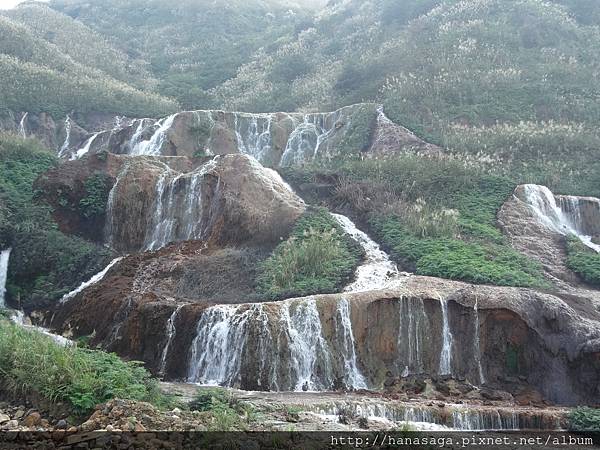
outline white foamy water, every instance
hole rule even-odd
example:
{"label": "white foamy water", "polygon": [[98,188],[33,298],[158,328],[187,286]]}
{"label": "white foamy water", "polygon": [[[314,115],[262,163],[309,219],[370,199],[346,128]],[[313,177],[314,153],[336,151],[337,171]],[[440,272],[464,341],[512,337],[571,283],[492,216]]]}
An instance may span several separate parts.
{"label": "white foamy water", "polygon": [[379,245],[375,242],[365,233],[360,230],[348,217],[334,213],[333,216],[338,222],[347,234],[348,234],[358,243],[359,243],[365,252],[366,261],[357,269],[355,281],[344,289],[347,292],[361,292],[373,290],[382,289],[390,285],[393,281],[397,281],[402,277],[398,270],[397,266],[391,260],[387,254],[380,249]]}
{"label": "white foamy water", "polygon": [[439,375],[452,375],[452,355],[453,337],[449,326],[448,307],[448,303],[446,299],[440,299],[443,325],[442,334],[442,348],[440,357],[439,370]]}
{"label": "white foamy water", "polygon": [[530,185],[523,185],[526,201],[533,211],[539,222],[554,232],[564,235],[575,235],[588,247],[600,253],[600,245],[596,244],[592,241],[592,237],[585,234],[582,229],[581,210],[579,203],[579,199],[575,197],[562,197],[563,200],[567,205],[568,212],[563,209],[552,192],[546,186]]}
{"label": "white foamy water", "polygon": [[86,289],[102,280],[113,266],[123,259],[123,257],[118,257],[111,261],[107,267],[106,267],[100,272],[95,275],[89,280],[82,283],[79,287],[72,291],[66,294],[61,298],[60,303],[64,303],[73,298],[80,293]]}
{"label": "white foamy water", "polygon": [[177,306],[168,320],[166,330],[167,340],[162,352],[159,373],[164,376],[166,371],[166,367],[168,354],[173,340],[176,333],[175,321],[182,308],[186,305],[182,304]]}
{"label": "white foamy water", "polygon": [[8,266],[10,257],[11,249],[7,249],[0,252],[0,309],[1,309],[6,307],[5,300],[6,286],[8,271]]}

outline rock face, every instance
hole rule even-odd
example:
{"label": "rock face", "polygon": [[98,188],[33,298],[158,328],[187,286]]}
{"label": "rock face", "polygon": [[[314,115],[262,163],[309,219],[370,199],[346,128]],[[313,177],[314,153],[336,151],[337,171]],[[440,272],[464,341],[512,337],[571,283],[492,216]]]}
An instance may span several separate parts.
{"label": "rock face", "polygon": [[[200,159],[180,157],[133,157],[104,154],[66,163],[39,179],[37,185],[54,208],[55,218],[63,231],[80,234],[96,240],[104,240],[120,253],[160,248],[171,242],[199,239],[222,244],[239,244],[250,241],[257,245],[276,241],[287,234],[305,208],[303,201],[293,193],[276,172],[263,167],[249,156],[236,154]],[[106,175],[111,183],[105,214],[98,216],[90,223],[77,209],[84,194],[85,180],[97,172]]]}
{"label": "rock face", "polygon": [[536,260],[540,261],[549,277],[558,284],[579,285],[579,280],[566,266],[566,238],[570,235],[576,236],[586,245],[596,251],[600,251],[600,246],[595,244],[600,231],[600,199],[566,196],[555,196],[546,187],[534,185],[522,185],[517,187],[514,194],[503,206],[498,215],[498,222],[503,231],[509,238],[514,248]]}
{"label": "rock face", "polygon": [[50,116],[20,113],[0,123],[0,128],[13,131],[25,136],[36,136],[52,148],[56,148],[60,157],[67,159],[76,159],[88,154],[106,151],[117,154],[160,156],[201,156],[210,154],[223,155],[238,153],[250,155],[267,167],[281,167],[335,159],[383,156],[401,151],[420,152],[428,154],[441,152],[440,148],[421,140],[408,130],[387,118],[380,106],[373,104],[357,104],[329,113],[282,113],[258,114],[203,110],[178,113],[160,120],[97,116],[68,118],[62,123],[55,123]]}
{"label": "rock face", "polygon": [[[506,390],[517,396],[523,396],[532,389],[539,391],[547,400],[561,404],[590,403],[599,401],[600,361],[600,314],[580,298],[555,296],[526,289],[485,287],[422,277],[411,277],[403,287],[365,293],[325,295],[274,303],[245,303],[241,297],[239,305],[215,305],[210,301],[177,298],[135,285],[136,273],[142,265],[138,256],[128,258],[116,266],[102,282],[69,301],[54,315],[53,327],[76,336],[94,335],[94,343],[129,358],[143,359],[152,370],[169,378],[259,390],[326,390],[346,388],[382,390],[395,377],[426,374],[435,378],[451,377]],[[177,271],[161,262],[163,273]]]}

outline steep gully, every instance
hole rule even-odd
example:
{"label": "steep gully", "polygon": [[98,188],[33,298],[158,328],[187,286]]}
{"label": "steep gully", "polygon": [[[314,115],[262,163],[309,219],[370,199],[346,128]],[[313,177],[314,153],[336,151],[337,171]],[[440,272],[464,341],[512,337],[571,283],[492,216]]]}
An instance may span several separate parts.
{"label": "steep gully", "polygon": [[[326,302],[319,302],[313,297],[268,304],[216,305],[205,310],[198,320],[188,362],[187,382],[280,391],[319,391],[335,389],[379,389],[381,380],[357,344],[356,323],[359,319],[354,294],[400,286],[407,280],[378,246],[345,216],[335,216],[339,223],[366,251],[366,261],[357,271],[356,280],[344,290],[349,294]],[[403,376],[426,373],[448,376],[467,376],[473,384],[485,383],[486,362],[482,354],[480,314],[477,297],[471,313],[473,330],[465,341],[463,337],[455,338],[447,299],[440,297],[436,308],[428,301],[407,296],[395,302],[397,318],[396,366],[401,368]],[[233,114],[221,123],[233,122],[236,150],[276,166],[299,163],[329,149],[329,143],[344,126],[337,126],[340,113],[334,116],[320,114],[283,118],[291,123],[285,144],[275,144],[274,124],[281,121],[274,115]],[[141,249],[158,250],[170,242],[201,238],[203,221],[199,214],[203,180],[216,158],[193,172],[179,172],[164,164],[156,186],[155,204]],[[542,223],[560,233],[575,232],[591,249],[596,245],[584,231],[581,209],[575,200],[558,200],[539,187],[526,188],[530,206]],[[164,155],[172,144],[171,128],[186,120],[200,121],[200,112],[172,116],[157,122],[142,118],[126,126],[134,132],[121,148],[128,155]],[[63,157],[77,158],[89,153],[97,144],[104,145],[113,137],[123,132],[123,124],[116,122],[112,131],[96,133],[88,138],[80,149],[70,151],[71,121],[68,117],[65,125],[66,135],[61,153]],[[169,355],[172,351],[179,318],[184,314],[185,305],[176,305],[165,326],[165,339],[161,353],[159,373],[167,377]],[[482,419],[466,420],[459,415],[449,425],[455,428],[511,428],[516,424],[514,417],[503,422],[486,413]],[[453,361],[453,356],[466,341],[477,367],[467,372]],[[86,289],[101,281],[121,259],[116,259],[110,266],[64,298],[63,302],[70,301]],[[112,243],[114,198],[121,181],[118,177],[109,197],[107,228],[108,242]],[[437,423],[431,416],[410,415],[413,420]],[[379,108],[377,118],[379,125],[390,125]],[[219,142],[213,122],[209,142]],[[25,134],[27,117],[21,120],[21,128]],[[439,336],[431,337],[431,329],[440,329]],[[280,159],[271,150],[279,145]],[[215,122],[213,112],[209,118]]]}

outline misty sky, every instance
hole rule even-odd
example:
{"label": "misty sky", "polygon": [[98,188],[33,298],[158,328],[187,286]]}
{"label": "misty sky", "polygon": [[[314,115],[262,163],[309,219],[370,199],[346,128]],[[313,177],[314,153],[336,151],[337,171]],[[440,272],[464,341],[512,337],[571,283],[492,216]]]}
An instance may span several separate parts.
{"label": "misty sky", "polygon": [[0,9],[8,9],[12,8],[23,1],[25,0],[0,0]]}

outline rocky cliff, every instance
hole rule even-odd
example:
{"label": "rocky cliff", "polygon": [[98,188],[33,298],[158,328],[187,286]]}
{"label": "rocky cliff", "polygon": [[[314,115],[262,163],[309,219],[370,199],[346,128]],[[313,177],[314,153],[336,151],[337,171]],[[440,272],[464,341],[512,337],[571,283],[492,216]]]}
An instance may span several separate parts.
{"label": "rocky cliff", "polygon": [[[222,244],[239,244],[250,241],[257,245],[273,242],[286,235],[305,208],[303,201],[295,195],[277,173],[258,164],[253,158],[239,154],[202,158],[172,157],[134,157],[103,154],[80,160],[67,162],[38,180],[37,186],[54,209],[54,216],[63,231],[80,234],[92,239],[105,242],[118,252],[129,252],[160,248],[171,242],[201,239]],[[91,219],[83,216],[79,206],[86,195],[85,189],[86,179],[99,174],[108,179],[105,210]]]}
{"label": "rocky cliff", "polygon": [[51,148],[56,148],[59,155],[66,159],[77,159],[86,154],[106,151],[118,154],[164,156],[203,156],[211,154],[221,155],[240,153],[251,155],[264,165],[274,167],[305,164],[311,161],[382,156],[403,151],[420,152],[428,154],[439,153],[441,148],[421,140],[408,130],[388,119],[380,106],[373,104],[357,104],[329,113],[284,113],[258,114],[203,110],[178,113],[162,119],[135,119],[97,115],[82,117],[68,117],[58,124],[48,114],[15,113],[0,123],[0,129],[12,131],[26,137],[35,136]]}
{"label": "rocky cliff", "polygon": [[[275,303],[247,303],[243,295],[234,304],[222,305],[217,298],[189,298],[181,292],[182,274],[203,252],[210,262],[211,250],[185,246],[174,250],[129,257],[115,266],[103,281],[66,302],[53,318],[52,326],[71,336],[92,336],[92,343],[117,352],[125,357],[145,360],[154,371],[172,379],[219,384],[245,389],[272,390],[393,389],[402,377],[419,376],[465,380],[471,384],[505,390],[525,402],[536,390],[547,400],[561,404],[587,403],[599,400],[598,383],[600,379],[600,314],[592,302],[586,298],[562,297],[526,289],[487,287],[422,277],[410,277],[403,286],[381,291],[318,296]],[[148,276],[149,267],[157,270]]]}

